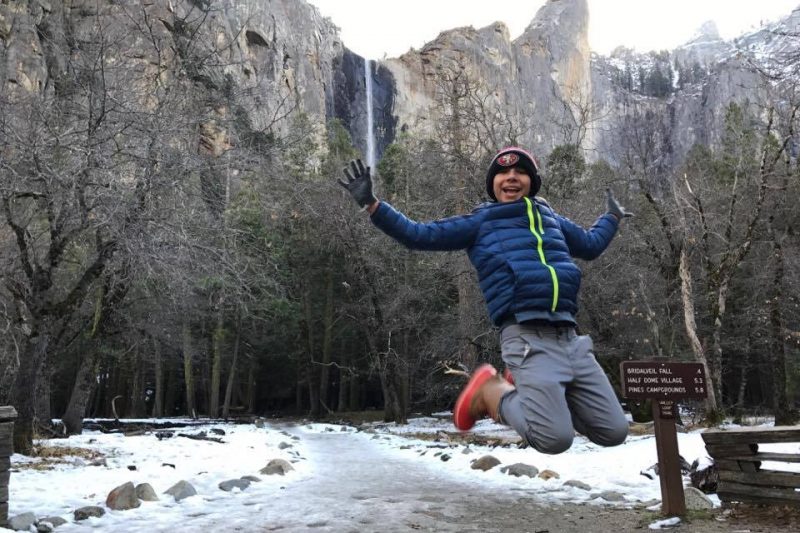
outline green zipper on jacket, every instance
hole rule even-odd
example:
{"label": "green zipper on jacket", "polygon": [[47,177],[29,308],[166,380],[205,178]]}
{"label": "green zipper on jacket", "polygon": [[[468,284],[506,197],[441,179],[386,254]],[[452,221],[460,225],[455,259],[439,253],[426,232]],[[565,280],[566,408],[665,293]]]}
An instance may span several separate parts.
{"label": "green zipper on jacket", "polygon": [[[537,242],[537,250],[541,262],[550,272],[553,284],[553,298],[551,311],[555,312],[557,307],[559,290],[558,280],[555,269],[551,266],[547,264],[543,249],[543,235],[544,233],[542,224],[541,215],[538,211],[538,209],[534,210],[533,204],[529,198],[525,197],[524,199],[527,205],[527,213],[530,224],[530,229],[536,238]],[[536,224],[538,218],[539,228],[537,232]]]}

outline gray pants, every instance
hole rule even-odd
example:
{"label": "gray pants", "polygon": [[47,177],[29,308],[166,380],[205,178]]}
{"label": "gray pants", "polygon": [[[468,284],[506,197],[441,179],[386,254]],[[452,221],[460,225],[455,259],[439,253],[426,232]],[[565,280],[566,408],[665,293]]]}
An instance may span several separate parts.
{"label": "gray pants", "polygon": [[502,358],[514,377],[516,390],[507,394],[502,398],[499,410],[500,418],[514,429],[534,448],[542,453],[555,454],[563,452],[570,447],[576,430],[596,444],[610,446],[621,444],[627,436],[628,424],[620,404],[604,372],[595,359],[591,337],[577,335],[574,328],[543,327],[514,324],[503,328],[500,335],[501,339]]}

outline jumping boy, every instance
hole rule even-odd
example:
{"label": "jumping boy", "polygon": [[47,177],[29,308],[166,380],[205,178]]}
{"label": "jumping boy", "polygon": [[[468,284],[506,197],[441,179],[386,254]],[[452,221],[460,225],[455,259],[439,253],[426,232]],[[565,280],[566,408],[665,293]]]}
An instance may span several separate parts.
{"label": "jumping boy", "polygon": [[607,211],[587,230],[554,212],[548,204],[535,196],[542,185],[536,161],[525,149],[510,147],[501,149],[493,159],[486,174],[486,192],[492,201],[476,208],[472,213],[424,223],[415,222],[374,196],[369,166],[365,168],[359,159],[344,169],[346,180],[339,180],[360,206],[366,209],[377,227],[408,248],[424,250],[466,250],[475,268],[492,322],[500,328],[502,358],[509,372],[504,380],[491,365],[484,364],[475,371],[458,398],[454,410],[454,423],[459,430],[468,431],[478,419],[488,416],[515,429],[536,450],[554,455],[570,448],[576,430],[599,445],[614,446],[624,442],[629,426],[611,385],[594,356],[591,337],[575,333],[581,272],[572,257],[591,261],[600,255],[610,243],[622,219],[629,216],[607,189]]}

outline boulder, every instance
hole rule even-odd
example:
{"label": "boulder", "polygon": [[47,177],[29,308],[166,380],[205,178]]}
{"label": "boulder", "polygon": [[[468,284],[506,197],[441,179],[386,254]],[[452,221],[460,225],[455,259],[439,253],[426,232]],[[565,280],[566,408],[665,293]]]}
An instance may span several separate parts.
{"label": "boulder", "polygon": [[587,491],[590,491],[592,487],[588,484],[579,480],[571,479],[564,482],[563,485],[564,486],[572,487]]}
{"label": "boulder", "polygon": [[59,516],[50,516],[39,519],[38,524],[47,523],[51,524],[54,528],[58,527],[67,523],[67,520]]}
{"label": "boulder", "polygon": [[498,459],[491,455],[485,455],[471,462],[471,468],[478,470],[487,471],[502,463]]}
{"label": "boulder", "polygon": [[538,477],[546,481],[552,479],[559,479],[560,475],[556,472],[552,470],[546,469],[539,473]]}
{"label": "boulder", "polygon": [[618,502],[625,501],[625,497],[620,493],[616,491],[608,490],[594,495],[594,497],[603,499],[603,500],[611,502]]}
{"label": "boulder", "polygon": [[241,479],[246,480],[252,482],[259,482],[262,480],[258,477],[253,475],[244,475],[246,476],[242,476]]}
{"label": "boulder", "polygon": [[261,474],[270,475],[278,474],[279,475],[283,475],[288,472],[294,470],[294,469],[289,462],[283,459],[272,459],[266,466],[259,471]]}
{"label": "boulder", "polygon": [[139,507],[142,504],[136,494],[136,489],[132,482],[128,482],[115,488],[108,494],[106,501],[106,505],[109,509],[116,510],[128,510]]}
{"label": "boulder", "polygon": [[15,516],[8,519],[8,528],[17,531],[27,531],[30,527],[36,523],[36,517],[34,513],[30,512],[26,512]]}
{"label": "boulder", "polygon": [[36,533],[51,533],[55,531],[55,527],[52,523],[43,521],[36,522]]}
{"label": "boulder", "polygon": [[142,483],[137,485],[135,491],[138,498],[143,501],[158,501],[159,499],[152,486],[148,483]]}
{"label": "boulder", "polygon": [[73,513],[74,519],[77,521],[81,521],[93,517],[101,517],[105,514],[105,510],[98,506],[86,506],[75,510]]}
{"label": "boulder", "polygon": [[701,510],[713,508],[714,504],[702,491],[694,487],[685,487],[684,490],[685,505],[687,510]]}
{"label": "boulder", "polygon": [[188,481],[182,480],[177,483],[163,493],[168,494],[173,496],[176,502],[197,494],[196,490]]}
{"label": "boulder", "polygon": [[249,487],[250,481],[241,478],[239,479],[233,479],[224,481],[219,483],[218,487],[222,490],[228,492],[232,491],[235,487],[242,491]]}
{"label": "boulder", "polygon": [[502,467],[500,472],[506,473],[513,476],[518,477],[526,476],[530,478],[536,477],[539,473],[539,469],[535,466],[529,465],[522,463],[516,463],[511,465]]}

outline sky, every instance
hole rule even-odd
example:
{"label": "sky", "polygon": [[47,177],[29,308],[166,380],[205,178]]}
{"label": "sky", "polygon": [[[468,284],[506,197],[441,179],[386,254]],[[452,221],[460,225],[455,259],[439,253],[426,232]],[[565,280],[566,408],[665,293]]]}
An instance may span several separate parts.
{"label": "sky", "polygon": [[[521,493],[543,504],[563,502],[624,506],[660,499],[660,480],[640,475],[658,461],[653,435],[630,436],[623,445],[611,448],[599,447],[578,436],[569,451],[558,455],[544,455],[530,449],[477,446],[418,439],[418,434],[455,434],[448,412],[436,416],[411,418],[409,425],[375,424],[362,431],[352,427],[327,424],[270,422],[260,428],[252,424],[210,424],[176,430],[188,434],[215,429],[224,431],[223,444],[178,437],[159,440],[152,433],[133,437],[85,430],[84,434],[45,442],[46,446],[91,449],[105,457],[105,465],[91,466],[89,459],[70,454],[51,469],[30,468],[41,460],[15,454],[11,458],[9,517],[31,511],[39,517],[60,516],[69,522],[57,528],[58,533],[93,532],[131,533],[145,531],[294,531],[312,529],[316,531],[375,530],[412,522],[427,530],[447,530],[435,518],[446,505],[448,515],[458,516],[458,505],[469,505],[467,495],[474,496],[476,487],[493,489],[494,498],[518,499]],[[127,482],[151,484],[161,499],[156,502],[143,502],[139,508],[125,511],[109,510],[101,517],[74,523],[71,511],[90,504],[104,507],[107,494],[114,488]],[[696,459],[708,463],[700,431],[678,433],[679,452],[690,462]],[[519,462],[558,472],[560,479],[513,477],[501,472],[501,467]],[[177,503],[163,492],[182,479],[194,485],[198,494]],[[224,492],[217,487],[220,482],[252,474],[262,479],[242,491]],[[259,470],[276,457],[290,462],[294,469],[283,476],[259,475]],[[516,435],[507,428],[483,419],[472,430],[487,436],[511,437]],[[502,463],[486,472],[470,469],[470,462],[486,454],[492,454]],[[592,496],[607,489],[624,494],[625,501],[612,504]],[[764,445],[765,450],[797,453],[798,444]],[[590,492],[563,484],[573,478],[592,485]],[[719,500],[711,494],[712,501],[719,507]],[[10,533],[0,526],[0,533]]]}
{"label": "sky", "polygon": [[[436,38],[441,31],[468,25],[480,28],[499,20],[505,22],[513,39],[519,36],[533,19],[545,0],[309,0],[325,16],[330,17],[341,30],[340,34],[345,45],[358,54],[371,59],[400,56],[412,47],[419,49],[424,44]],[[723,39],[730,39],[760,26],[762,22],[773,21],[786,16],[800,4],[800,0],[589,0],[590,18],[589,41],[593,51],[606,55],[617,46],[622,45],[644,52],[651,50],[671,49],[690,40],[704,22],[714,19]]]}

